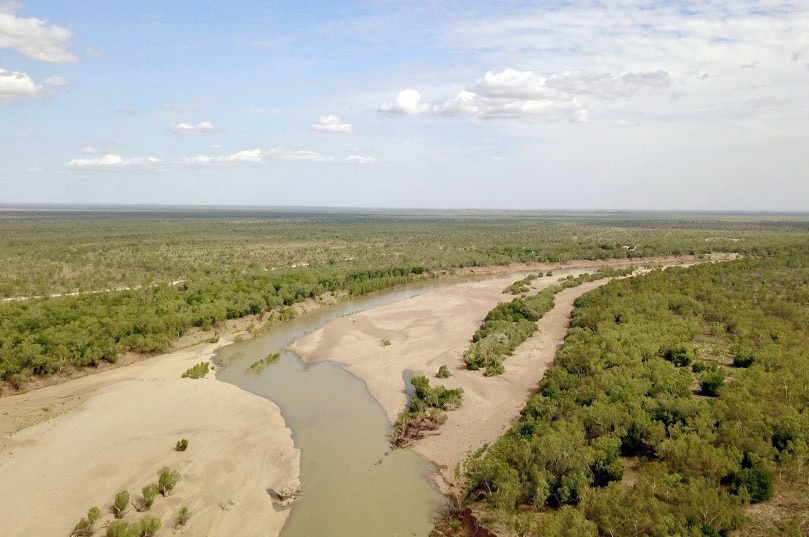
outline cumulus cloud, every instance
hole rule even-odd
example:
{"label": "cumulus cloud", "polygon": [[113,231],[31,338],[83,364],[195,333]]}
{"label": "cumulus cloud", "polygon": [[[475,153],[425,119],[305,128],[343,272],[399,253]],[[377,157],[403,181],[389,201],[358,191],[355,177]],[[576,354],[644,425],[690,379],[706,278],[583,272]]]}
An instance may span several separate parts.
{"label": "cumulus cloud", "polygon": [[532,71],[519,71],[509,68],[498,72],[489,71],[480,79],[454,97],[449,99],[435,108],[437,112],[450,115],[467,114],[484,118],[538,116],[564,117],[576,122],[584,122],[590,117],[584,104],[578,100],[576,96],[561,89],[549,86],[545,77],[535,75]]}
{"label": "cumulus cloud", "polygon": [[122,167],[147,165],[159,163],[161,161],[154,157],[147,157],[125,160],[120,155],[114,154],[107,154],[103,156],[95,158],[82,158],[70,160],[68,166],[76,168],[99,168]]}
{"label": "cumulus cloud", "polygon": [[430,105],[421,102],[421,96],[419,92],[413,89],[405,89],[398,94],[395,100],[383,103],[379,106],[379,111],[386,114],[403,115],[416,115],[430,110]]}
{"label": "cumulus cloud", "polygon": [[16,14],[23,6],[18,2],[5,2],[0,12],[0,48],[6,48],[15,50],[28,59],[46,62],[61,63],[71,63],[76,62],[80,59],[68,49],[74,35],[72,31],[58,26],[52,25],[38,18],[23,18]]}
{"label": "cumulus cloud", "polygon": [[671,85],[671,77],[664,71],[626,73],[622,75],[568,71],[543,77],[531,71],[521,71],[508,68],[501,71],[490,71],[472,84],[441,104],[430,107],[414,96],[402,98],[403,91],[396,102],[382,104],[380,111],[391,113],[411,113],[428,110],[445,115],[469,115],[481,118],[514,118],[535,116],[551,118],[563,118],[576,123],[582,123],[589,120],[591,113],[585,98],[615,99],[631,96],[645,88],[664,88]]}
{"label": "cumulus cloud", "polygon": [[183,122],[172,125],[168,129],[175,134],[188,135],[192,135],[209,134],[213,129],[213,124],[209,121],[203,121],[195,125],[188,124]]}
{"label": "cumulus cloud", "polygon": [[98,151],[97,150],[94,146],[88,145],[87,145],[82,148],[82,153],[87,154],[94,154]]}
{"label": "cumulus cloud", "polygon": [[326,115],[319,118],[316,123],[312,124],[310,128],[313,130],[323,132],[352,132],[353,128],[351,124],[345,123],[342,122],[340,117],[336,115]]}
{"label": "cumulus cloud", "polygon": [[41,97],[43,89],[42,85],[35,82],[25,73],[14,71],[10,71],[0,68],[0,103],[6,103],[20,99]]}

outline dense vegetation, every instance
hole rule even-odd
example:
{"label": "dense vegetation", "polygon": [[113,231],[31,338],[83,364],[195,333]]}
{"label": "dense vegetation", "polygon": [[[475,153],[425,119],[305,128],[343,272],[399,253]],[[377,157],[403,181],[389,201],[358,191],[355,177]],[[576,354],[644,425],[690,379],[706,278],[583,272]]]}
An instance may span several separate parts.
{"label": "dense vegetation", "polygon": [[0,379],[20,388],[31,378],[116,361],[123,352],[158,352],[194,327],[209,330],[228,320],[251,314],[266,314],[265,321],[293,315],[292,304],[330,292],[359,294],[410,281],[455,268],[521,262],[643,257],[651,255],[727,251],[766,253],[809,244],[809,222],[800,216],[777,216],[547,213],[339,211],[142,209],[86,210],[0,210],[0,296],[28,298],[0,302]]}
{"label": "dense vegetation", "polygon": [[[537,330],[537,321],[554,307],[554,295],[564,289],[578,286],[587,281],[596,281],[604,278],[623,276],[631,273],[633,268],[623,269],[601,268],[594,273],[581,275],[576,277],[570,276],[562,280],[560,285],[552,285],[533,295],[515,298],[508,302],[499,304],[489,312],[478,330],[474,333],[471,346],[464,354],[464,360],[468,368],[472,370],[485,369],[485,376],[501,375],[505,370],[503,362],[516,348]],[[506,289],[510,292],[515,289],[527,293],[527,285],[537,277],[530,277],[519,281]]]}
{"label": "dense vegetation", "polygon": [[[492,516],[521,535],[562,536],[725,536],[742,527],[747,535],[807,535],[809,498],[799,484],[806,483],[809,448],[809,255],[793,255],[654,271],[647,275],[614,281],[580,298],[564,345],[513,429],[496,443],[472,457],[466,464],[472,499],[490,507]],[[778,503],[790,507],[771,510],[764,521],[745,522],[744,506],[793,493]]]}
{"label": "dense vegetation", "polygon": [[398,418],[391,433],[391,444],[395,447],[405,447],[423,436],[424,431],[435,430],[446,421],[445,411],[454,410],[461,405],[463,398],[463,388],[449,389],[443,386],[431,386],[429,380],[425,375],[411,377],[413,392],[409,400],[407,408]]}

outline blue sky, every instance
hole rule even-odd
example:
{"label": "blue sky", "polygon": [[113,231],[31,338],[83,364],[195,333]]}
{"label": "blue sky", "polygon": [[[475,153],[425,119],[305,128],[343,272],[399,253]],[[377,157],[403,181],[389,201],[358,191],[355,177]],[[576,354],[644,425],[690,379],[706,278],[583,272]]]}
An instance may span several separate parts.
{"label": "blue sky", "polygon": [[547,2],[481,1],[248,2],[200,1],[0,1],[0,203],[134,203],[456,208],[763,210],[809,211],[809,1],[767,0]]}

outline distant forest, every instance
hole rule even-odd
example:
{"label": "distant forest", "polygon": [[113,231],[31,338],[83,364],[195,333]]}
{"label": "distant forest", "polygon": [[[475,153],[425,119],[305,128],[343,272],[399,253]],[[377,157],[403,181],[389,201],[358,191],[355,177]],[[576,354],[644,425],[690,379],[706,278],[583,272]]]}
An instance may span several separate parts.
{"label": "distant forest", "polygon": [[760,257],[809,248],[809,218],[793,215],[745,215],[440,211],[236,210],[229,209],[141,210],[92,210],[84,208],[71,210],[0,210],[0,354],[0,379],[19,390],[31,379],[116,361],[125,352],[157,353],[193,328],[212,331],[228,319],[263,313],[267,321],[290,317],[292,304],[327,293],[355,295],[474,267],[535,262],[569,262],[576,259],[642,259],[647,256],[738,252]]}

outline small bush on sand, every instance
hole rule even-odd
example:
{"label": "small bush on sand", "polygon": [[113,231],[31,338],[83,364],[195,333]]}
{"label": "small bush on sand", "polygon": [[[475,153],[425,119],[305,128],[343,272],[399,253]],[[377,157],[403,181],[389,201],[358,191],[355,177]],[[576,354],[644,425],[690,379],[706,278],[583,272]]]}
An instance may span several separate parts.
{"label": "small bush on sand", "polygon": [[95,530],[94,526],[101,516],[101,510],[97,507],[93,507],[88,512],[86,518],[82,518],[76,525],[70,537],[87,537],[93,534]]}
{"label": "small bush on sand", "polygon": [[183,373],[182,378],[188,378],[197,379],[204,378],[208,374],[209,370],[209,362],[200,362],[200,363],[190,368]]}
{"label": "small bush on sand", "polygon": [[127,509],[129,505],[130,496],[127,490],[123,490],[116,494],[113,506],[113,511],[115,518],[122,518]]}
{"label": "small bush on sand", "polygon": [[143,502],[142,506],[143,510],[149,510],[153,504],[158,494],[159,490],[158,484],[153,483],[142,488]]}
{"label": "small bush on sand", "polygon": [[175,521],[174,528],[177,529],[181,527],[185,526],[190,518],[191,514],[190,510],[186,506],[182,506],[179,510]]}
{"label": "small bush on sand", "polygon": [[178,451],[183,452],[187,449],[188,445],[188,440],[184,438],[182,439],[177,441],[175,446],[175,450]]}
{"label": "small bush on sand", "polygon": [[158,488],[160,492],[164,497],[169,495],[181,478],[178,471],[169,469],[170,468],[164,466],[158,474]]}

